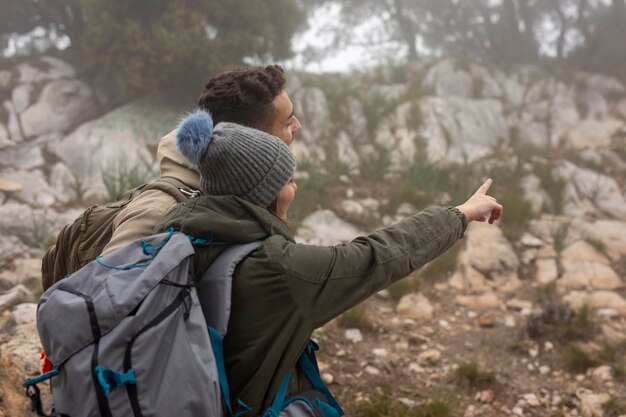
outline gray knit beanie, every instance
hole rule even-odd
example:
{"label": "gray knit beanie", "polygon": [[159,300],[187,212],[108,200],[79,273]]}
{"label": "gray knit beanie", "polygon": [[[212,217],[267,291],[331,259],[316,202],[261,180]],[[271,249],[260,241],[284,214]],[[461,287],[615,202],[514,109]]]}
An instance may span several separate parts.
{"label": "gray knit beanie", "polygon": [[202,192],[208,195],[234,195],[265,208],[270,205],[293,174],[295,166],[295,158],[286,144],[278,138],[265,132],[233,123],[219,123],[214,129],[211,115],[205,111],[197,110],[180,123],[177,133],[177,148],[190,162],[197,166],[200,173]]}

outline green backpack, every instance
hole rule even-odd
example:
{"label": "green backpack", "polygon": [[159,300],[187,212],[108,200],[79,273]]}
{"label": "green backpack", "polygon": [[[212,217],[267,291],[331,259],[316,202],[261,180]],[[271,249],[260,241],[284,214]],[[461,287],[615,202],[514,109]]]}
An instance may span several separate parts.
{"label": "green backpack", "polygon": [[102,206],[94,205],[85,210],[73,223],[63,226],[57,237],[55,244],[47,249],[42,260],[42,284],[44,291],[68,275],[75,272],[100,255],[111,239],[113,232],[113,223],[117,215],[136,197],[144,191],[155,189],[160,190],[170,195],[179,203],[195,198],[200,195],[200,191],[192,189],[177,179],[169,177],[164,177],[154,182],[141,185],[118,196],[118,200]]}

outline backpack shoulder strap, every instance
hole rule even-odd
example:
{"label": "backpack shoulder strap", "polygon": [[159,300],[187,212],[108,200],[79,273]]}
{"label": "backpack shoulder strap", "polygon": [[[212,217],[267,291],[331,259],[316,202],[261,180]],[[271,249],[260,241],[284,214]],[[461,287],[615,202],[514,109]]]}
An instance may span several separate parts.
{"label": "backpack shoulder strap", "polygon": [[185,202],[189,200],[200,196],[201,194],[200,190],[193,189],[178,179],[171,177],[162,177],[157,180],[144,186],[142,192],[151,189],[156,189],[165,192],[175,199],[178,203]]}
{"label": "backpack shoulder strap", "polygon": [[231,309],[232,278],[236,267],[245,257],[251,253],[261,245],[264,241],[255,241],[249,243],[232,245],[223,252],[210,266],[202,276],[196,287],[197,292],[206,321],[209,326],[216,330],[223,336],[225,335]]}

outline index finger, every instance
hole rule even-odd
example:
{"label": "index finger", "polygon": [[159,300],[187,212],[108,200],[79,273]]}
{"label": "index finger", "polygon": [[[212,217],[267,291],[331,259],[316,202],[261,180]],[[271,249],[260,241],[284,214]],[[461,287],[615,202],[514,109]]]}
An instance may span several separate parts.
{"label": "index finger", "polygon": [[493,180],[490,178],[489,178],[481,185],[477,191],[477,193],[484,194],[486,194],[492,184]]}

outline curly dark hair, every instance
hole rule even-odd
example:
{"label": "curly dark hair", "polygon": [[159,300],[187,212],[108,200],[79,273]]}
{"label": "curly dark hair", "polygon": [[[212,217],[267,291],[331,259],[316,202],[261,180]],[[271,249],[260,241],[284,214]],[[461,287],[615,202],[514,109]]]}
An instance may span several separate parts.
{"label": "curly dark hair", "polygon": [[211,78],[205,85],[205,89],[198,101],[199,107],[211,113],[215,124],[222,122],[232,122],[267,131],[271,126],[275,117],[275,109],[271,104],[275,97],[279,95],[284,88],[286,80],[284,74],[284,69],[279,65],[270,65],[265,67],[256,67],[242,68],[221,73]]}

